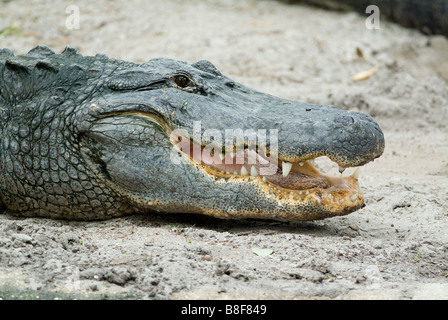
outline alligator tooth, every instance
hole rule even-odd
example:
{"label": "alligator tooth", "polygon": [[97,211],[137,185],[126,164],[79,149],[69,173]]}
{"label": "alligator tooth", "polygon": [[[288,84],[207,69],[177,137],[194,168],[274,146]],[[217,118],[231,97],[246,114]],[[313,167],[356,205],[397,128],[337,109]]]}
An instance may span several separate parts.
{"label": "alligator tooth", "polygon": [[311,159],[307,161],[311,164],[314,164],[315,161],[313,160],[315,159]]}
{"label": "alligator tooth", "polygon": [[352,194],[354,195],[350,196],[350,200],[352,201],[355,201],[358,197],[358,195],[357,194]]}
{"label": "alligator tooth", "polygon": [[355,178],[357,181],[360,175],[360,168],[358,168],[353,172],[352,177]]}
{"label": "alligator tooth", "polygon": [[341,205],[344,201],[344,199],[341,199],[338,201]]}
{"label": "alligator tooth", "polygon": [[236,171],[232,174],[237,175],[238,175],[238,171],[237,173]]}
{"label": "alligator tooth", "polygon": [[345,170],[347,168],[345,168],[341,166],[339,166],[339,172],[342,174]]}
{"label": "alligator tooth", "polygon": [[241,168],[241,175],[248,175],[248,173],[247,169],[243,166]]}
{"label": "alligator tooth", "polygon": [[305,165],[304,164],[304,161],[300,161],[299,164],[301,166]]}
{"label": "alligator tooth", "polygon": [[265,177],[263,177],[262,180],[262,182],[266,182],[267,181]]}
{"label": "alligator tooth", "polygon": [[330,192],[327,196],[327,197],[331,202],[333,200],[333,196]]}
{"label": "alligator tooth", "polygon": [[284,177],[287,177],[292,167],[292,163],[287,162],[283,161],[282,162],[282,173]]}
{"label": "alligator tooth", "polygon": [[250,171],[251,176],[256,177],[258,176],[258,173],[254,165],[253,167],[252,165],[251,169],[251,173]]}
{"label": "alligator tooth", "polygon": [[257,160],[260,164],[264,166],[264,165],[268,165],[269,163],[270,162],[258,154],[257,155]]}

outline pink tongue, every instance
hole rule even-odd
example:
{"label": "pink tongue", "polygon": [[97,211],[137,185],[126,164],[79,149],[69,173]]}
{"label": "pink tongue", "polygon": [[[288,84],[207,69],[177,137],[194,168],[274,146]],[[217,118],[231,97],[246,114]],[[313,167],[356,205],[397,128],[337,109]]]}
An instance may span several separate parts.
{"label": "pink tongue", "polygon": [[256,168],[259,173],[261,168],[268,168],[270,163],[267,159],[262,157],[254,150],[247,149],[235,153],[232,159],[232,154],[228,152],[224,155],[220,154],[216,154],[211,155],[207,149],[203,149],[202,156],[202,162],[207,165],[220,171],[228,172],[232,174],[235,172],[240,175],[243,165],[249,174],[250,174],[252,166]]}
{"label": "pink tongue", "polygon": [[[324,188],[328,186],[327,182],[324,178],[314,177],[291,171],[287,177],[283,177],[281,169],[278,166],[278,159],[271,157],[262,156],[254,150],[250,149],[239,150],[234,154],[227,151],[224,156],[221,152],[213,151],[211,146],[204,147],[191,143],[189,139],[181,137],[180,141],[175,144],[182,152],[190,156],[196,162],[210,167],[222,173],[228,174],[245,175],[261,175],[266,177],[267,181],[281,187],[289,189],[302,190],[317,187]],[[254,172],[253,166],[257,170]]]}
{"label": "pink tongue", "polygon": [[[253,165],[259,173],[261,168],[265,168],[265,171],[271,174],[275,174],[277,170],[277,159],[274,159],[259,155],[255,150],[249,149],[239,150],[234,154],[227,151],[224,156],[221,152],[213,151],[212,146],[201,147],[190,142],[189,140],[183,138],[176,145],[182,152],[192,157],[195,162],[202,163],[225,173],[235,174],[233,173],[241,174],[242,167],[244,166],[248,174],[250,174]],[[272,168],[268,170],[266,170],[267,168]],[[272,161],[272,166],[270,163]]]}

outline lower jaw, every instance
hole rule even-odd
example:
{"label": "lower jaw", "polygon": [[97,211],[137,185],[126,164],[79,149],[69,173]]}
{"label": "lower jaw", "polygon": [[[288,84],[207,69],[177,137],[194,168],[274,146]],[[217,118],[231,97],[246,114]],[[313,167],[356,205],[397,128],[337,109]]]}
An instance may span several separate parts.
{"label": "lower jaw", "polygon": [[[359,189],[357,178],[352,176],[344,177],[330,177],[322,174],[313,166],[313,160],[308,160],[293,164],[288,176],[284,177],[281,169],[282,163],[280,160],[274,171],[264,175],[262,168],[268,165],[260,158],[252,165],[248,164],[247,154],[237,165],[236,156],[227,154],[221,156],[217,164],[206,159],[197,159],[181,152],[185,156],[198,168],[218,182],[241,184],[252,184],[258,189],[260,194],[267,199],[273,200],[277,203],[279,208],[292,208],[297,207],[299,211],[297,216],[291,212],[285,213],[284,218],[278,219],[282,212],[265,212],[269,219],[274,213],[277,220],[311,220],[324,218],[330,216],[344,215],[357,210],[363,206],[364,199]],[[239,217],[260,218],[260,209],[256,212],[238,213]],[[313,208],[312,210],[302,208]],[[310,211],[315,213],[310,215]]]}
{"label": "lower jaw", "polygon": [[[204,164],[196,164],[196,166],[214,178],[215,181],[220,181],[224,183],[235,183],[254,184],[266,198],[272,198],[281,206],[302,206],[305,204],[321,209],[333,215],[344,215],[363,207],[364,199],[359,189],[358,182],[354,177],[329,177],[322,175],[317,179],[312,180],[308,183],[316,185],[306,188],[293,189],[273,183],[279,174],[268,176],[236,175],[228,171],[220,170]],[[325,188],[321,187],[317,185],[321,180],[325,181],[320,183],[325,184]],[[307,160],[303,166],[313,166]],[[297,185],[293,187],[301,187]]]}

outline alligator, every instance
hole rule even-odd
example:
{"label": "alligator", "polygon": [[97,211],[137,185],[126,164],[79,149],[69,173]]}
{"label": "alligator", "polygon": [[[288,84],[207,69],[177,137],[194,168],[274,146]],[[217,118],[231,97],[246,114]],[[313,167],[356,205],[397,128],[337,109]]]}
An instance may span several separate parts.
{"label": "alligator", "polygon": [[129,214],[154,212],[203,214],[220,218],[249,218],[285,221],[313,220],[348,214],[364,207],[364,198],[359,188],[357,170],[351,175],[324,175],[313,162],[316,157],[326,156],[338,165],[341,172],[347,167],[359,167],[379,157],[385,148],[384,136],[377,122],[366,114],[321,104],[310,104],[278,98],[249,88],[225,76],[209,61],[188,62],[159,57],[140,64],[110,58],[103,54],[84,56],[70,45],[59,55],[46,46],[37,46],[24,55],[14,55],[10,49],[0,49],[0,204],[10,213],[28,217],[44,217],[79,220],[100,220]]}
{"label": "alligator", "polygon": [[332,10],[347,11],[352,10],[364,15],[373,13],[370,10],[366,12],[367,8],[372,4],[378,7],[381,15],[394,22],[406,27],[417,29],[426,34],[440,34],[448,37],[448,0],[355,0],[282,0],[283,2],[292,3],[304,3],[310,5],[317,6]]}

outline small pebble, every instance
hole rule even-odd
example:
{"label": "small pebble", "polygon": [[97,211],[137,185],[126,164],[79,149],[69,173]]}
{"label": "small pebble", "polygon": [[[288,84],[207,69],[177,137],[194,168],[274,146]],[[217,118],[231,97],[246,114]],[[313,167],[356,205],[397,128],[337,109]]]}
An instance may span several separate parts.
{"label": "small pebble", "polygon": [[376,239],[378,240],[374,240],[372,244],[372,247],[375,249],[379,249],[383,248],[383,243],[381,239]]}
{"label": "small pebble", "polygon": [[204,255],[203,259],[207,261],[211,261],[212,257],[211,259],[211,256],[207,254],[208,255]]}
{"label": "small pebble", "polygon": [[90,287],[91,290],[94,291],[98,291],[98,286],[96,284],[92,284]]}

